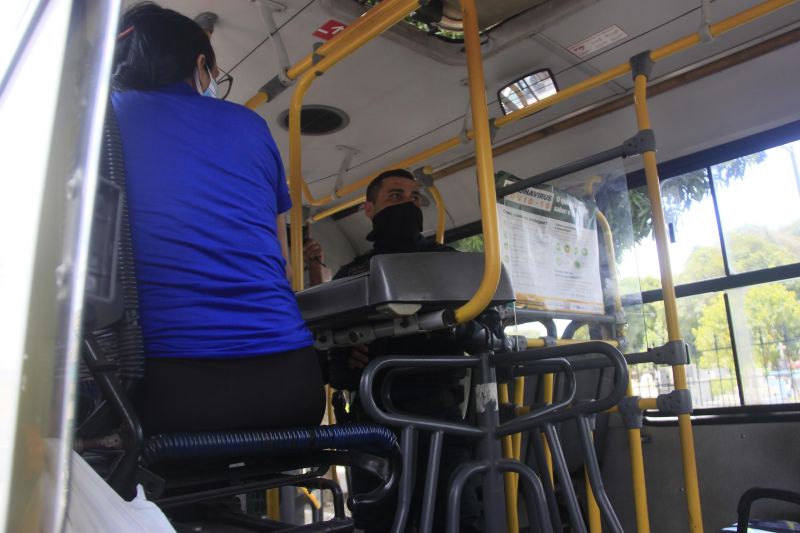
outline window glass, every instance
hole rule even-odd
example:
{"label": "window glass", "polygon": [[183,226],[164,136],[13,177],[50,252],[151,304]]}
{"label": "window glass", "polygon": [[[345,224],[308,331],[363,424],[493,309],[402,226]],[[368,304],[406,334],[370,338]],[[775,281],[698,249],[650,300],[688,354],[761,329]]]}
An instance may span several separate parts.
{"label": "window glass", "polygon": [[[723,260],[710,183],[705,170],[699,170],[664,180],[661,185],[662,205],[668,230],[670,261],[675,285],[725,276]],[[660,288],[660,274],[652,220],[652,215],[645,185],[630,191],[631,214],[634,226],[635,246],[623,256],[622,271],[627,272],[638,272],[642,291]],[[626,280],[626,287],[634,286],[631,280]]]}
{"label": "window glass", "polygon": [[693,404],[698,407],[740,406],[739,394],[725,300],[722,293],[714,293],[683,299],[679,308],[682,334],[688,345],[691,364],[687,366],[687,378],[693,399]]}
{"label": "window glass", "polygon": [[800,300],[798,294],[800,278],[786,281],[728,290],[738,361],[742,378],[743,393],[745,405],[787,403],[800,401],[800,359],[798,342],[800,338]]}
{"label": "window glass", "polygon": [[[714,407],[740,405],[732,347],[726,315],[723,293],[710,293],[682,298],[677,300],[679,323],[682,336],[688,346],[690,364],[686,366],[687,379],[695,407]],[[625,307],[629,323],[629,341],[632,351],[640,352],[665,344],[668,339],[663,301]],[[631,365],[631,374],[634,393],[644,397],[654,397],[673,389],[672,371],[669,367],[650,365]]]}
{"label": "window glass", "polygon": [[800,153],[800,140],[791,143],[732,160],[712,167],[712,174],[717,194],[727,256],[731,273],[742,273],[800,262],[800,174],[798,170],[798,157]]}
{"label": "window glass", "polygon": [[13,2],[5,2],[3,6],[3,15],[0,19],[0,76],[5,74],[9,62],[18,47],[27,28],[36,9],[41,2],[37,0],[17,0]]}

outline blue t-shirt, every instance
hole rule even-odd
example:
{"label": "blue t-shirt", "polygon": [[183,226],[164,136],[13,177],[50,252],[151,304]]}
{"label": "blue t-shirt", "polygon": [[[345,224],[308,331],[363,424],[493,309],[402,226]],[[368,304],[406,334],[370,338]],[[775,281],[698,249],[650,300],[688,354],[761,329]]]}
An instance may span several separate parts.
{"label": "blue t-shirt", "polygon": [[127,177],[128,201],[145,349],[148,357],[217,358],[248,357],[308,347],[314,342],[302,319],[295,298],[285,274],[285,264],[277,234],[276,216],[292,207],[280,155],[263,118],[242,106],[202,96],[186,83],[178,83],[150,92],[128,91],[113,94],[112,99],[120,127]]}

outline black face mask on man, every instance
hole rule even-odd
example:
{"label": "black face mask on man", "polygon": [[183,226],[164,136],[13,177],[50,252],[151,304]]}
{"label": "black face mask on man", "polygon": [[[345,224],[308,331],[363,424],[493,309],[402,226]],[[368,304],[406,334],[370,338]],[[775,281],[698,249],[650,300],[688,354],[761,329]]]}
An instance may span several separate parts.
{"label": "black face mask on man", "polygon": [[367,236],[367,240],[373,241],[376,250],[386,253],[398,253],[414,251],[421,238],[421,233],[423,225],[423,215],[421,209],[411,201],[387,207],[378,212],[372,219],[373,229]]}

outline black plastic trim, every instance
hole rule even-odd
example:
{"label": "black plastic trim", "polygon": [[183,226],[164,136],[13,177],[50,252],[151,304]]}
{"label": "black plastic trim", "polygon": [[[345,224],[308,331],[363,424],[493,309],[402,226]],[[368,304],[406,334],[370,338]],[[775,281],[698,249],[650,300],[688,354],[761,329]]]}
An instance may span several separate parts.
{"label": "black plastic trim", "polygon": [[[689,172],[723,163],[727,161],[794,141],[800,138],[800,120],[798,120],[772,129],[681,157],[657,164],[658,174],[661,181]],[[646,181],[644,169],[628,173],[628,185],[630,189],[645,185]]]}
{"label": "black plastic trim", "polygon": [[[693,425],[722,425],[793,422],[800,422],[800,404],[776,404],[774,405],[758,405],[695,409],[691,416]],[[679,423],[677,416],[665,414],[649,410],[645,411],[644,422],[646,426],[658,427],[667,426],[675,426]]]}
{"label": "black plastic trim", "polygon": [[[717,278],[679,285],[675,287],[676,294],[678,298],[744,287],[773,282],[783,281],[800,277],[800,262],[771,268],[738,274],[733,274],[727,277]],[[663,297],[661,288],[641,292],[641,303],[650,303],[662,301]],[[623,303],[633,303],[630,295],[623,295]]]}

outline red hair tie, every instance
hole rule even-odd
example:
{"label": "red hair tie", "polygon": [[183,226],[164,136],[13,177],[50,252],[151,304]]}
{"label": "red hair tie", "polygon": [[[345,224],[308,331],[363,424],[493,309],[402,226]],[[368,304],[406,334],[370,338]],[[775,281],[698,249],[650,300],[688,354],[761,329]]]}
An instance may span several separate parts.
{"label": "red hair tie", "polygon": [[118,34],[117,39],[118,41],[122,39],[126,36],[134,31],[134,26],[131,26]]}

